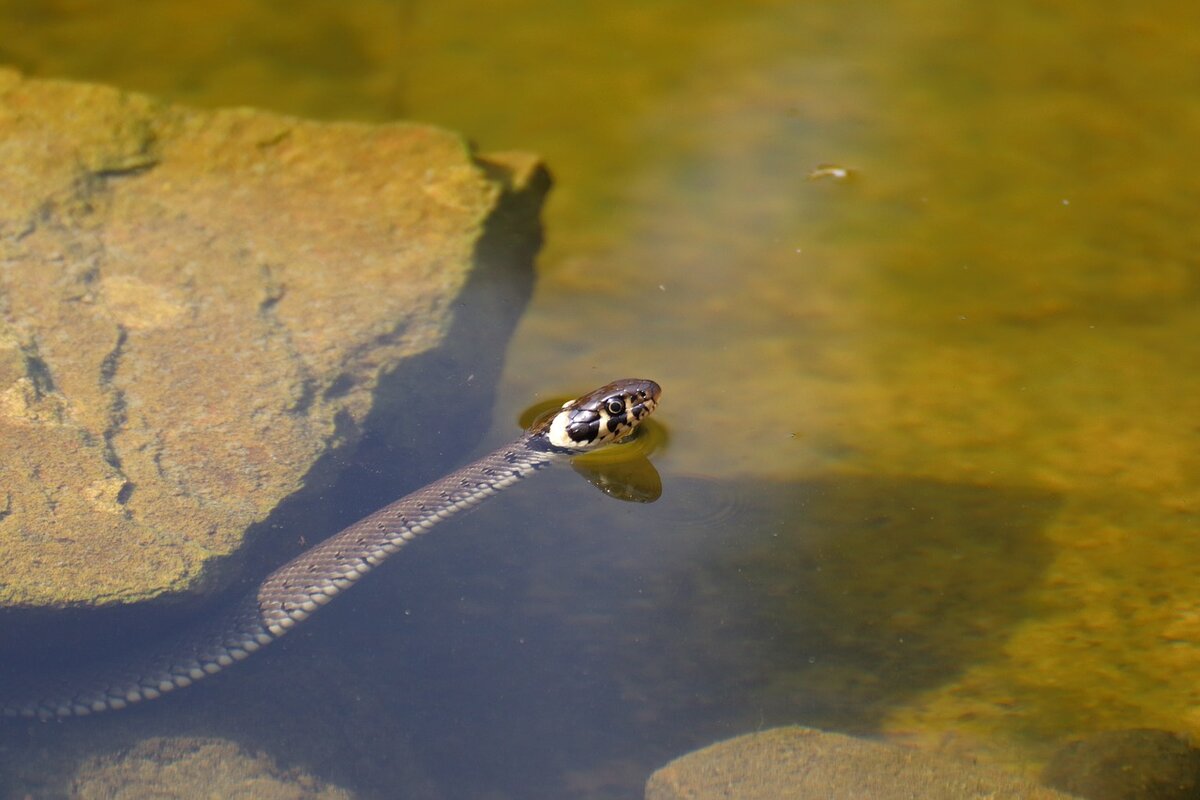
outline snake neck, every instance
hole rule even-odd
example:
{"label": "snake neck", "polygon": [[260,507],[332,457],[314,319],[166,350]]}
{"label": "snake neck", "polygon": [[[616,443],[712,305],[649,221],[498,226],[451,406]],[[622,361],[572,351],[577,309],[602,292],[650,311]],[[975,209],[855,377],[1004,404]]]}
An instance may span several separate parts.
{"label": "snake neck", "polygon": [[563,454],[530,447],[530,436],[523,437],[380,509],[298,556],[269,575],[256,592],[257,616],[270,635],[279,636],[402,547],[441,522],[470,508],[563,458]]}

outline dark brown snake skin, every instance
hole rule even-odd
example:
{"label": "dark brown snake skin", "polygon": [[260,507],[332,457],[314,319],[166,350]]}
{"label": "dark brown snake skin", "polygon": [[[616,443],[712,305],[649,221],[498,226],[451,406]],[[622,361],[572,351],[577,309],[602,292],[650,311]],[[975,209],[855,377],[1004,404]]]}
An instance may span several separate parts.
{"label": "dark brown snake skin", "polygon": [[369,515],[275,570],[241,603],[166,646],[164,650],[97,673],[80,681],[40,679],[36,686],[3,686],[0,713],[6,717],[52,719],[116,710],[182,688],[238,662],[283,635],[413,539],[455,514],[467,509],[566,456],[595,449],[626,437],[656,406],[661,390],[653,381],[632,379],[616,381],[564,405],[562,410],[526,431],[521,438]]}

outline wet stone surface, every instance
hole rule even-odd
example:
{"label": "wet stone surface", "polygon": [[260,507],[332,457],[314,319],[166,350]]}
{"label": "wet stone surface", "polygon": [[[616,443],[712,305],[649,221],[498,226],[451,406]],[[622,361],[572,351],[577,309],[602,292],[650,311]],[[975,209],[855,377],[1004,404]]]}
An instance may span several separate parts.
{"label": "wet stone surface", "polygon": [[[383,434],[418,449],[431,410],[467,419],[461,449],[482,431],[507,337],[528,297],[545,175],[531,157],[476,158],[456,134],[418,124],[323,124],[251,110],[196,111],[106,87],[28,79],[0,69],[0,304],[0,575],[0,610],[110,606],[181,594],[199,596],[227,581],[248,528],[267,519],[283,499],[332,481],[326,456],[358,440],[370,415],[423,389]],[[439,367],[435,381],[419,374],[433,359]],[[482,290],[507,286],[499,299]]]}
{"label": "wet stone surface", "polygon": [[984,800],[1067,800],[1071,797],[998,770],[919,751],[801,727],[785,727],[742,736],[685,755],[654,773],[646,785],[645,800],[704,800],[734,797],[744,800],[835,800],[870,797],[874,800],[896,800],[918,797],[928,800]]}

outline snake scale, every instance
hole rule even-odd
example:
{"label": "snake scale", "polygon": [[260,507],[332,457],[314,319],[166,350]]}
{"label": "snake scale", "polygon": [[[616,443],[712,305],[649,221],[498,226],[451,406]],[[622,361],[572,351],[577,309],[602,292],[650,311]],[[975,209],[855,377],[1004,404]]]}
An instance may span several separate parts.
{"label": "snake scale", "polygon": [[211,618],[161,650],[97,672],[81,680],[41,678],[32,686],[4,686],[6,697],[0,697],[0,714],[7,717],[49,720],[115,710],[186,687],[241,660],[279,638],[408,543],[441,522],[567,456],[590,451],[625,438],[654,410],[662,390],[652,380],[628,379],[613,382],[564,404],[561,410],[529,427],[517,440],[384,507],[311,548],[269,574],[254,591],[227,612]]}

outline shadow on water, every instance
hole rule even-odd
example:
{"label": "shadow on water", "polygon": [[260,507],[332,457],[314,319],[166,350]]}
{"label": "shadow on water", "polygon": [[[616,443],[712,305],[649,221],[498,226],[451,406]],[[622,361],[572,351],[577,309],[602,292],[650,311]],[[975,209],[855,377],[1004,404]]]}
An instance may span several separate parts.
{"label": "shadow on water", "polygon": [[1052,558],[1052,548],[1041,532],[1059,504],[1057,497],[1041,490],[956,484],[906,478],[838,477],[801,483],[737,487],[734,493],[745,501],[725,539],[718,540],[690,575],[681,576],[680,615],[689,607],[696,637],[705,629],[720,630],[728,662],[722,671],[736,673],[753,694],[765,724],[795,721],[845,731],[871,733],[884,713],[913,695],[943,683],[969,665],[991,659],[1002,647],[1009,628],[1033,612],[1024,599]]}
{"label": "shadow on water", "polygon": [[50,767],[47,754],[112,752],[148,736],[219,736],[372,797],[445,798],[639,797],[648,773],[677,754],[720,738],[779,723],[798,722],[843,730],[870,731],[889,708],[991,656],[1027,612],[1023,599],[1052,556],[1041,531],[1058,503],[1054,496],[1028,489],[955,485],[898,478],[841,477],[790,483],[729,483],[668,476],[661,501],[651,504],[609,502],[567,469],[556,469],[487,504],[481,512],[447,522],[293,633],[244,664],[182,693],[130,711],[61,724],[8,727],[0,731],[8,753],[0,770],[22,776]]}

